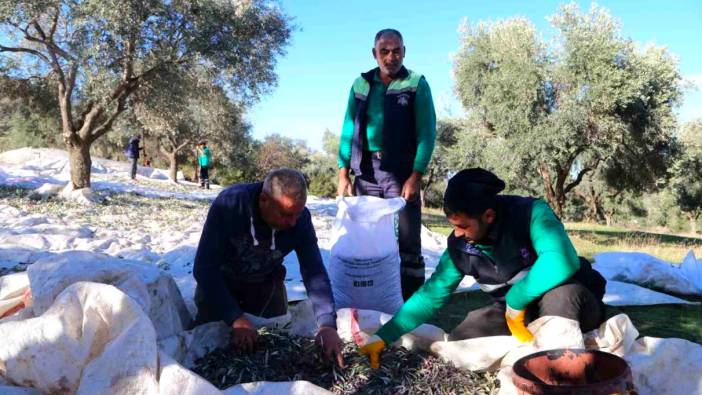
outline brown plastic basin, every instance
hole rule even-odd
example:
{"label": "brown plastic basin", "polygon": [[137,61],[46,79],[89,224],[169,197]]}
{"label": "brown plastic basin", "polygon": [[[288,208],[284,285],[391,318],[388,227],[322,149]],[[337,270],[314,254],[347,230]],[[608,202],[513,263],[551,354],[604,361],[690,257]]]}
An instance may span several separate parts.
{"label": "brown plastic basin", "polygon": [[540,395],[554,394],[587,395],[635,394],[630,367],[624,359],[612,354],[595,350],[573,349],[556,349],[533,353],[518,360],[513,366],[513,381],[519,394]]}

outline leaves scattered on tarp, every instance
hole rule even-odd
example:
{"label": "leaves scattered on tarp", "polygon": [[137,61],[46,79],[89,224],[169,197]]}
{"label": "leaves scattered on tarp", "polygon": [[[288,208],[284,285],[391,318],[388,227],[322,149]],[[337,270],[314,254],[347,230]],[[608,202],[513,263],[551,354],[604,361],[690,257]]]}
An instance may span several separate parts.
{"label": "leaves scattered on tarp", "polygon": [[477,373],[457,368],[451,364],[422,351],[411,351],[398,347],[384,351],[381,360],[381,369],[371,370],[367,358],[359,353],[354,343],[346,343],[343,350],[346,367],[341,369],[324,358],[312,339],[290,335],[276,331],[260,329],[256,351],[249,354],[239,352],[232,348],[216,350],[197,361],[193,370],[219,388],[224,389],[240,383],[260,381],[286,381],[305,380],[338,394],[494,394],[499,387],[495,373]]}

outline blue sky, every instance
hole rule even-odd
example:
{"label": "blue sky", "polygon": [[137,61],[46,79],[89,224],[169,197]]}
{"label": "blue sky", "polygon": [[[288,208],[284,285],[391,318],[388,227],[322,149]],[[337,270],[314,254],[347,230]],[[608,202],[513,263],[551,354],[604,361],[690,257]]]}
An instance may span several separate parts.
{"label": "blue sky", "polygon": [[[431,87],[438,116],[458,115],[462,111],[453,94],[451,55],[459,49],[458,25],[465,17],[472,23],[519,16],[526,17],[547,37],[553,32],[545,17],[555,13],[563,1],[489,1],[467,0],[445,1],[390,1],[282,0],[282,8],[293,17],[298,29],[293,35],[285,57],[280,58],[276,69],[280,84],[249,111],[248,120],[252,123],[254,137],[260,139],[273,133],[307,141],[312,148],[321,149],[321,137],[325,128],[339,134],[351,82],[358,74],[375,66],[371,53],[374,33],[383,28],[392,27],[402,31],[407,51],[404,65],[425,75]],[[621,22],[623,35],[643,44],[651,43],[667,47],[679,60],[679,68],[684,77],[696,82],[698,89],[688,93],[678,112],[683,121],[702,117],[702,1],[681,1],[620,0],[597,2]],[[590,9],[590,1],[577,1],[582,10]]]}

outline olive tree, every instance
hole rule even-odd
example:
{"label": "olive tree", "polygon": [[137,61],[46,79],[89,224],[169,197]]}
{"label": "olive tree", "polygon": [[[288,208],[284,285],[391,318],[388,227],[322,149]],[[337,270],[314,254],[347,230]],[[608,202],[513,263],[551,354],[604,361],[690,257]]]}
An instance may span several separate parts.
{"label": "olive tree", "polygon": [[697,232],[697,222],[702,214],[702,119],[685,124],[682,130],[683,153],[681,157],[676,163],[672,170],[673,176],[671,187],[677,203],[683,213],[685,213],[690,224],[690,230],[693,234]]}
{"label": "olive tree", "polygon": [[239,101],[252,101],[276,83],[274,65],[289,39],[291,28],[289,19],[274,2],[261,0],[240,1],[128,0],[0,0],[0,69],[9,75],[51,80],[57,87],[55,92],[60,110],[61,134],[70,158],[72,187],[77,188],[90,187],[91,162],[89,150],[92,143],[111,130],[114,122],[126,109],[138,100],[137,92],[150,82],[173,72],[185,72],[196,66],[210,70],[214,81]]}
{"label": "olive tree", "polygon": [[481,156],[494,160],[484,164],[490,167],[508,167],[512,173],[504,177],[530,185],[538,179],[543,194],[558,215],[562,215],[568,196],[587,174],[606,167],[619,173],[638,172],[636,183],[650,187],[673,160],[675,118],[673,110],[681,95],[681,79],[675,60],[665,49],[651,46],[642,49],[632,41],[621,36],[619,23],[605,10],[594,5],[588,12],[582,12],[574,3],[563,7],[549,20],[557,32],[554,43],[547,43],[528,20],[518,18],[474,25],[466,24],[462,36],[462,46],[455,59],[454,72],[459,98],[474,120],[474,128],[464,132],[485,135],[489,141],[481,141],[486,150],[495,150]]}

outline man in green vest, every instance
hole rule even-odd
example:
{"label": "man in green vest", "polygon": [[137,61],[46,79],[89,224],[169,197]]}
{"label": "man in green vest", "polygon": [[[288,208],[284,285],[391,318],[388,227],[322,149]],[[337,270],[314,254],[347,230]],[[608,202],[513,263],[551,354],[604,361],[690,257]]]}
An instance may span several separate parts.
{"label": "man in green vest", "polygon": [[[338,163],[339,168],[338,195],[368,195],[384,198],[403,197],[408,203],[399,214],[398,237],[401,265],[402,293],[406,301],[424,282],[425,266],[421,251],[421,208],[420,191],[422,174],[426,171],[433,151],[436,135],[436,118],[429,85],[421,74],[406,69],[403,65],[405,50],[401,33],[393,29],[384,29],[376,34],[372,53],[379,66],[363,74],[354,81],[350,92],[340,140]],[[353,185],[349,174],[355,175]]]}
{"label": "man in green vest", "polygon": [[604,321],[604,306],[602,302],[606,281],[584,258],[579,258],[562,224],[545,201],[529,197],[498,195],[505,187],[505,183],[491,172],[478,168],[462,170],[450,179],[444,195],[444,211],[454,230],[448,239],[447,247],[433,275],[403,306],[395,316],[372,336],[361,349],[362,353],[369,355],[373,366],[378,367],[380,351],[400,337],[428,320],[444,305],[465,275],[473,276],[481,289],[493,298],[491,305],[469,312],[464,321],[450,333],[449,340],[459,340],[487,336],[512,335],[522,342],[531,341],[533,336],[525,325],[541,316],[558,316],[578,321],[583,333],[596,328]]}

